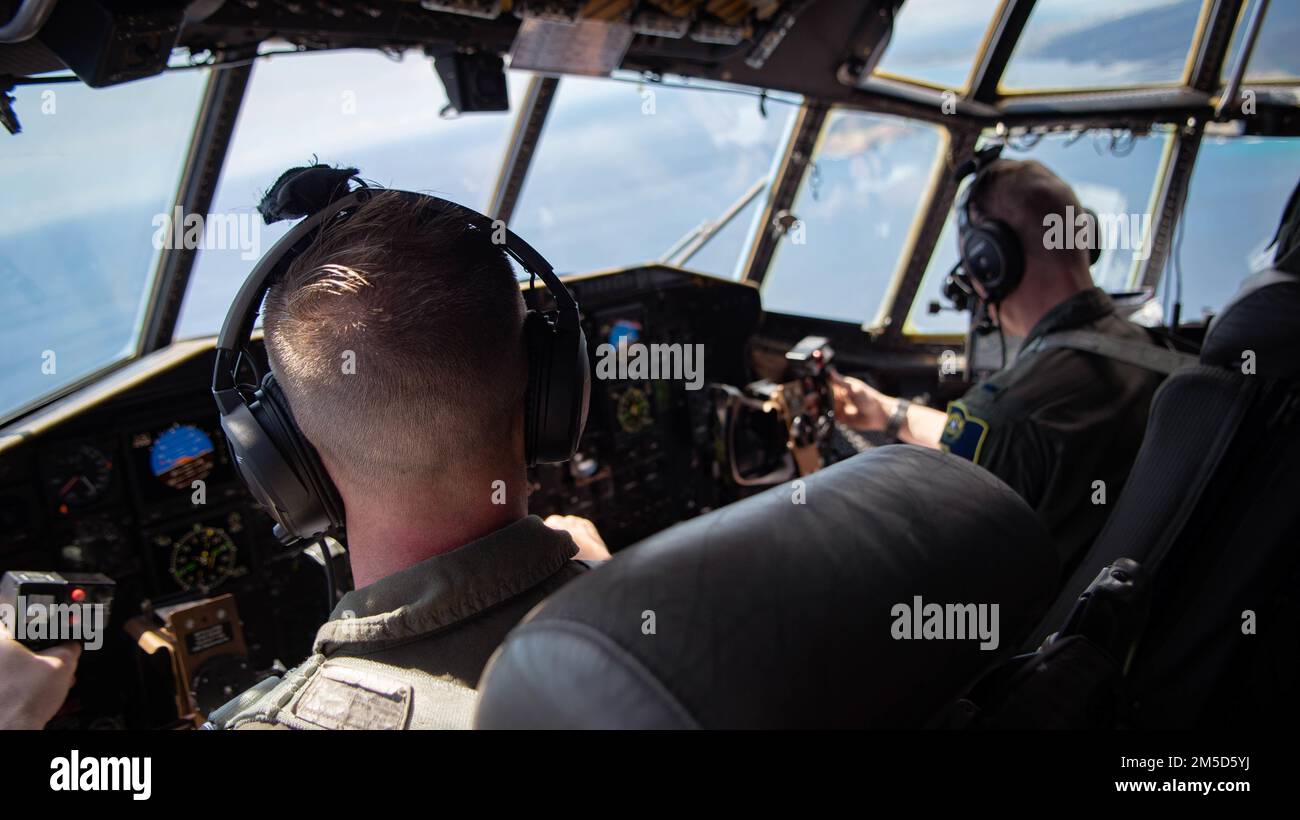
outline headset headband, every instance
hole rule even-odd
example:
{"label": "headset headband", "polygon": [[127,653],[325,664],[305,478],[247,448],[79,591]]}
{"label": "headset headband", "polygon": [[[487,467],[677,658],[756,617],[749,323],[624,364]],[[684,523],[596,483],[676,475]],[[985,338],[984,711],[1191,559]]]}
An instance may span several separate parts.
{"label": "headset headband", "polygon": [[969,208],[973,198],[974,190],[983,174],[984,170],[1000,158],[1003,148],[1003,144],[996,144],[976,151],[971,158],[962,163],[954,172],[953,181],[959,183],[968,176],[974,177],[971,182],[963,191],[957,211],[958,227],[963,232],[971,223]]}
{"label": "headset headband", "polygon": [[238,355],[249,339],[265,294],[299,254],[306,250],[327,221],[363,203],[377,193],[392,192],[435,206],[442,212],[461,216],[468,223],[483,231],[504,230],[505,240],[503,249],[526,272],[542,279],[556,303],[559,328],[578,327],[579,319],[577,303],[546,260],[526,242],[504,226],[497,226],[487,217],[464,206],[433,196],[406,191],[361,188],[335,201],[318,211],[305,217],[274,245],[255,267],[238,292],[218,336],[213,381],[213,393],[223,413],[243,402],[237,392],[235,368]]}

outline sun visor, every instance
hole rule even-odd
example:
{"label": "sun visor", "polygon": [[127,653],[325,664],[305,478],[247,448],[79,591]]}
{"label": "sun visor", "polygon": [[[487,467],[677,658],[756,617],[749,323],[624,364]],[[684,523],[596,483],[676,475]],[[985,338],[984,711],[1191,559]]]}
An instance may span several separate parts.
{"label": "sun visor", "polygon": [[604,76],[619,67],[633,39],[633,29],[628,23],[588,19],[567,23],[533,17],[522,20],[510,52],[510,65],[513,70]]}

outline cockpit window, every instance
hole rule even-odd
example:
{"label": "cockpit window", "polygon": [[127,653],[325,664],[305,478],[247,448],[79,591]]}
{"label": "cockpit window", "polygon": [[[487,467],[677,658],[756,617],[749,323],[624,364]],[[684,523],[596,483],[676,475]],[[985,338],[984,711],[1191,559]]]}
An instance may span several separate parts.
{"label": "cockpit window", "polygon": [[[740,88],[684,89],[606,79],[562,78],[510,227],[531,242],[561,272],[588,271],[658,260],[676,261],[693,270],[727,277],[734,276],[797,109],[790,94],[760,104],[758,92]],[[735,207],[740,211],[689,259],[676,252]]]}
{"label": "cockpit window", "polygon": [[[1083,206],[1096,212],[1106,233],[1102,256],[1092,270],[1094,281],[1102,287],[1116,292],[1134,287],[1139,262],[1144,259],[1154,221],[1152,206],[1154,190],[1172,136],[1164,131],[1153,131],[1150,135],[1134,137],[1122,133],[1096,132],[1050,135],[1036,140],[1014,141],[1004,149],[1003,156],[1010,159],[1032,159],[1041,162],[1071,185]],[[945,309],[931,314],[931,304],[948,307],[942,298],[942,281],[958,260],[955,220],[950,212],[909,315],[905,331],[916,336],[965,333],[969,316]]]}
{"label": "cockpit window", "polygon": [[784,235],[764,281],[764,307],[775,311],[864,323],[873,320],[899,264],[912,225],[917,218],[945,142],[945,132],[932,125],[896,117],[837,109],[828,116],[811,164],[805,174],[792,211],[793,221]]}
{"label": "cockpit window", "polygon": [[[1251,53],[1245,76],[1246,82],[1287,82],[1300,78],[1300,26],[1300,4],[1273,2],[1266,9],[1257,40]],[[1246,33],[1246,26],[1260,0],[1249,0],[1243,6],[1229,51],[1223,63],[1223,80],[1226,81],[1235,64],[1235,60]]]}
{"label": "cockpit window", "polygon": [[[226,242],[200,248],[174,335],[179,338],[216,333],[238,288],[259,258],[293,223],[262,224],[255,208],[262,194],[286,168],[315,162],[359,168],[363,177],[380,185],[432,193],[480,209],[487,207],[513,118],[510,113],[479,113],[445,120],[438,115],[448,99],[428,61],[412,57],[399,61],[370,51],[288,55],[261,60],[254,67],[211,212],[253,232],[240,243]],[[512,106],[522,98],[528,75],[515,74],[508,77]]]}
{"label": "cockpit window", "polygon": [[1231,298],[1246,275],[1269,265],[1273,252],[1264,253],[1275,232],[1288,198],[1300,175],[1300,142],[1292,138],[1206,137],[1200,143],[1182,218],[1176,228],[1168,262],[1158,293],[1168,319],[1175,298],[1181,303],[1180,320],[1185,323],[1202,321],[1206,314],[1216,312]]}
{"label": "cockpit window", "polygon": [[908,0],[898,12],[890,42],[876,70],[878,75],[918,81],[947,89],[964,90],[983,41],[1000,5],[999,0]]}
{"label": "cockpit window", "polygon": [[208,72],[190,69],[100,90],[77,83],[20,86],[14,93],[23,133],[5,137],[0,177],[0,287],[5,295],[5,319],[0,325],[0,418],[135,352],[162,238],[160,226],[171,209]]}
{"label": "cockpit window", "polygon": [[999,84],[1002,92],[1064,90],[1179,84],[1183,80],[1205,5],[1204,0],[1040,0],[1035,5]]}

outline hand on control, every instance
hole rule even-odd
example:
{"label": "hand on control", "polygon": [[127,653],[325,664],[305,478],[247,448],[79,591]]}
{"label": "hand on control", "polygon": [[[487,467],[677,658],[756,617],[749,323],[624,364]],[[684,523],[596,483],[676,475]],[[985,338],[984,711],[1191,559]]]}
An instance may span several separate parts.
{"label": "hand on control", "polygon": [[41,729],[52,719],[63,703],[75,679],[75,671],[81,652],[80,643],[66,643],[38,652],[33,652],[11,637],[4,625],[0,623],[0,730],[17,729]]}
{"label": "hand on control", "polygon": [[831,370],[830,379],[835,408],[836,419],[852,429],[860,431],[877,431],[884,430],[891,414],[894,400],[857,378],[843,376]]}
{"label": "hand on control", "polygon": [[609,550],[592,522],[580,516],[564,515],[551,515],[545,519],[544,523],[551,528],[569,533],[578,547],[578,552],[573,558],[585,560],[605,560],[611,558]]}

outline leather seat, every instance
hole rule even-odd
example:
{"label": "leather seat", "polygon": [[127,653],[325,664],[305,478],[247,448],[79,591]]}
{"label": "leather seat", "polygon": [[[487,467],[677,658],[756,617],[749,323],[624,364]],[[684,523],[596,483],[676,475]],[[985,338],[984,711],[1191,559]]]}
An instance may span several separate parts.
{"label": "leather seat", "polygon": [[1296,379],[1300,374],[1300,357],[1296,345],[1300,324],[1300,274],[1276,268],[1271,268],[1246,279],[1232,299],[1219,313],[1212,323],[1202,348],[1201,363],[1240,372],[1243,361],[1242,354],[1248,350],[1252,353],[1256,374],[1267,378]]}
{"label": "leather seat", "polygon": [[[1058,569],[1048,535],[1033,512],[1007,485],[963,459],[916,447],[894,446],[872,450],[807,477],[683,523],[636,545],[553,595],[507,638],[486,670],[475,724],[480,728],[913,727],[922,725],[991,663],[1016,646],[1049,604]],[[915,606],[917,595],[924,604],[997,604],[997,651],[982,651],[977,640],[900,640],[892,636],[903,620],[897,605]]]}

